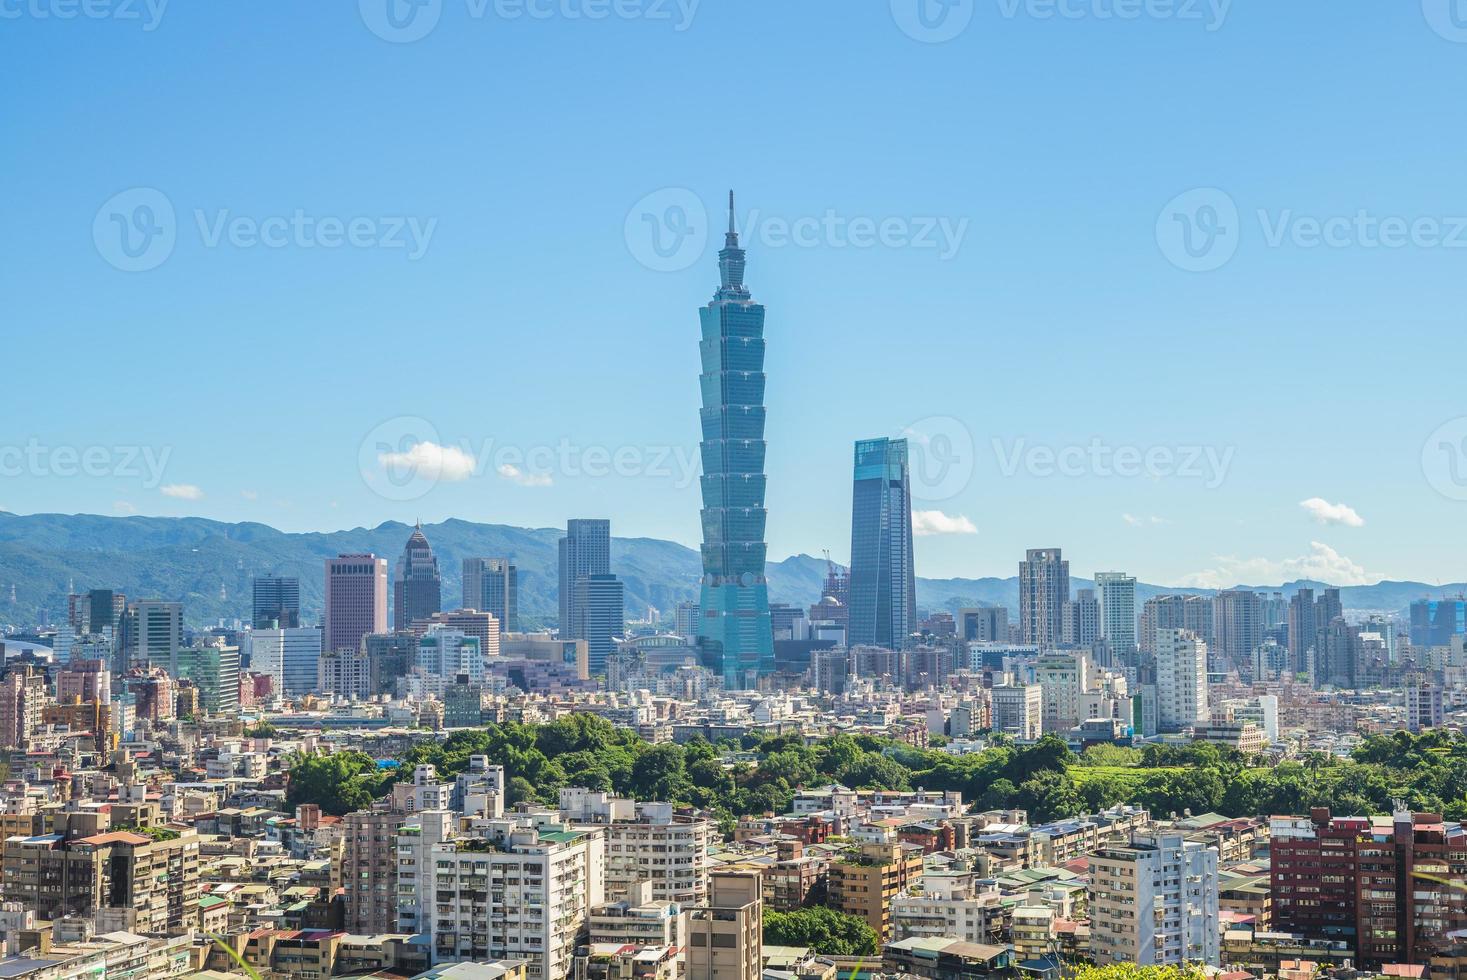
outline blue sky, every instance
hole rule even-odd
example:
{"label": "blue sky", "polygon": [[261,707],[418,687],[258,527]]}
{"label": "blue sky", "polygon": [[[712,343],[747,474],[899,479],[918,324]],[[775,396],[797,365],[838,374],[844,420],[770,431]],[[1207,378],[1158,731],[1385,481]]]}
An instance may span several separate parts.
{"label": "blue sky", "polygon": [[[0,507],[17,512],[191,514],[305,530],[446,517],[547,527],[573,516],[611,516],[615,534],[697,541],[698,492],[686,466],[697,440],[697,313],[714,288],[726,188],[735,186],[754,295],[768,306],[770,554],[848,552],[852,440],[911,432],[923,467],[919,575],[1011,574],[1025,547],[1064,547],[1077,575],[1119,567],[1154,582],[1220,585],[1312,575],[1347,584],[1384,578],[1464,579],[1467,407],[1460,367],[1467,233],[1462,86],[1467,70],[1467,9],[1454,21],[1446,0],[1363,3],[1158,0],[972,0],[922,23],[909,0],[533,0],[443,0],[387,20],[385,2],[92,0],[86,17],[71,0],[4,0],[0,50],[11,82],[0,96],[4,398]],[[387,480],[381,457],[400,451],[421,465],[412,480]]]}

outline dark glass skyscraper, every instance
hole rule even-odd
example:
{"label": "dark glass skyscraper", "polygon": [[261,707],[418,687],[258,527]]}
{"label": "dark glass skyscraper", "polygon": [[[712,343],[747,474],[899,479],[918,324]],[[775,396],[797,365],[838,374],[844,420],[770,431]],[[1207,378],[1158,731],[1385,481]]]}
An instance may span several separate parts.
{"label": "dark glass skyscraper", "polygon": [[406,545],[397,567],[397,576],[394,588],[394,603],[393,618],[394,628],[401,631],[409,630],[414,622],[441,611],[441,581],[437,562],[419,524],[415,528]]}
{"label": "dark glass skyscraper", "polygon": [[705,663],[720,673],[729,688],[752,687],[759,676],[774,672],[773,636],[766,579],[765,441],[764,306],[754,303],[744,283],[745,257],[734,228],[733,195],[730,191],[728,233],[719,257],[721,284],[712,301],[700,310],[702,495],[703,569],[698,636]]}
{"label": "dark glass skyscraper", "polygon": [[901,649],[915,626],[915,580],[907,440],[880,438],[855,443],[848,640],[851,646],[862,644]]}
{"label": "dark glass skyscraper", "polygon": [[271,628],[290,629],[299,627],[300,590],[298,577],[281,577],[267,575],[254,578],[252,584],[252,626],[256,629],[267,629]]}

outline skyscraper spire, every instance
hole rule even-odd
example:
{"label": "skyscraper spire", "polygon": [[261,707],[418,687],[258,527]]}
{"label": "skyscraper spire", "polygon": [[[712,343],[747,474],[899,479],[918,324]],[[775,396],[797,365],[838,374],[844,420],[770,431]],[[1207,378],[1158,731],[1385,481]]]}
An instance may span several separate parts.
{"label": "skyscraper spire", "polygon": [[729,195],[729,225],[724,247],[719,253],[721,287],[714,301],[726,299],[748,299],[748,291],[744,288],[745,252],[740,246],[735,224],[734,193],[730,188]]}

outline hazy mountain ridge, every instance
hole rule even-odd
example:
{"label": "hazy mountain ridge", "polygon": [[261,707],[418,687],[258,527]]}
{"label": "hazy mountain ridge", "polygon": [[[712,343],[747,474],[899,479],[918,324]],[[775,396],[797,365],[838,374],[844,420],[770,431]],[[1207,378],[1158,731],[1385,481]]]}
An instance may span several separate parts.
{"label": "hazy mountain ridge", "polygon": [[[394,565],[412,528],[398,522],[331,532],[287,533],[260,523],[227,523],[198,518],[116,517],[47,514],[22,517],[0,511],[0,623],[21,626],[63,619],[69,581],[78,589],[117,587],[130,596],[184,601],[189,622],[196,625],[248,617],[251,577],[267,573],[300,577],[304,618],[314,623],[320,615],[323,559],[344,552],[375,552]],[[510,556],[520,568],[520,612],[529,620],[555,619],[558,602],[557,542],[563,532],[558,528],[533,529],[450,520],[423,527],[440,562],[445,607],[461,603],[461,560],[473,556]],[[613,538],[612,568],[625,582],[629,615],[641,617],[649,604],[668,613],[680,600],[696,598],[700,568],[698,551],[674,542],[648,538]],[[1001,605],[1017,610],[1017,578],[918,579],[918,604],[925,608],[954,609],[966,605]],[[806,605],[818,599],[826,569],[825,560],[801,554],[768,564],[771,600]],[[1385,582],[1341,589],[1347,609],[1402,611],[1416,597],[1467,592],[1467,585]],[[1209,595],[1211,590],[1173,588],[1140,583],[1137,604],[1154,595],[1185,591]],[[1323,583],[1296,582],[1278,586],[1249,586],[1257,590],[1292,592],[1301,585],[1324,589]],[[1091,587],[1090,579],[1072,578],[1073,588]]]}

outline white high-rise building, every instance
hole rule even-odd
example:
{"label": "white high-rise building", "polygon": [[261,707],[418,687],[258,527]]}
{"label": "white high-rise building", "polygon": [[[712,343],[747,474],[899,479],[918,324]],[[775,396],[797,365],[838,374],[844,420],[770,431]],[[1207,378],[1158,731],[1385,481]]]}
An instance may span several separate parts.
{"label": "white high-rise building", "polygon": [[1036,679],[1043,692],[1043,732],[1065,735],[1082,720],[1081,697],[1090,687],[1090,662],[1088,654],[1082,651],[1051,652],[1040,657],[1035,666]]}
{"label": "white high-rise building", "polygon": [[1156,656],[1159,729],[1164,732],[1179,732],[1209,718],[1207,679],[1207,645],[1194,633],[1179,629],[1158,630]]}
{"label": "white high-rise building", "polygon": [[292,698],[318,691],[320,661],[322,650],[322,630],[312,627],[251,630],[246,636],[251,671],[272,676],[275,693]]}
{"label": "white high-rise building", "polygon": [[446,685],[454,682],[457,677],[466,676],[471,684],[482,681],[486,672],[486,664],[479,638],[468,634],[462,630],[435,625],[419,638],[413,678],[422,683],[426,691],[440,697]]}
{"label": "white high-rise building", "polygon": [[563,980],[571,975],[578,934],[585,928],[590,908],[603,904],[604,841],[599,830],[574,830],[528,815],[479,823],[474,836],[452,837],[452,813],[445,811],[426,811],[411,818],[397,837],[399,927],[428,938],[431,963],[524,959],[529,980]]}
{"label": "white high-rise building", "polygon": [[1150,835],[1135,835],[1129,843],[1103,847],[1089,856],[1089,905],[1091,922],[1091,956],[1098,965],[1130,963],[1144,966],[1198,964],[1220,966],[1218,851],[1198,841],[1187,841],[1181,832],[1161,832]]}
{"label": "white high-rise building", "polygon": [[1107,643],[1113,657],[1128,658],[1133,654],[1137,645],[1136,622],[1136,578],[1121,572],[1098,572],[1095,577],[1096,588],[1100,610],[1100,635]]}
{"label": "white high-rise building", "polygon": [[560,793],[560,820],[575,829],[595,829],[603,832],[606,844],[605,893],[609,902],[629,899],[631,886],[639,881],[651,882],[653,901],[702,905],[708,898],[709,850],[717,829],[707,820],[675,817],[672,804],[656,802],[641,803],[582,788],[563,788]]}
{"label": "white high-rise building", "polygon": [[991,689],[991,722],[992,730],[1024,740],[1038,739],[1042,733],[1043,691],[1038,685],[999,685]]}

